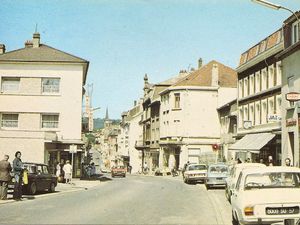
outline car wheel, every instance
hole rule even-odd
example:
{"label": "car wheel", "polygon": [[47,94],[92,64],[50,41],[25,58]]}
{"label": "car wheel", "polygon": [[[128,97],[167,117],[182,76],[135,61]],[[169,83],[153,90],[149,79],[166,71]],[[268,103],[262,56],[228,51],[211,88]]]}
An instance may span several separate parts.
{"label": "car wheel", "polygon": [[31,195],[35,195],[37,191],[37,187],[35,182],[32,182],[30,186],[29,187],[29,192]]}
{"label": "car wheel", "polygon": [[232,225],[240,225],[238,220],[234,217],[234,212],[232,212]]}
{"label": "car wheel", "polygon": [[52,193],[53,192],[55,192],[55,183],[51,182],[50,186],[48,191]]}

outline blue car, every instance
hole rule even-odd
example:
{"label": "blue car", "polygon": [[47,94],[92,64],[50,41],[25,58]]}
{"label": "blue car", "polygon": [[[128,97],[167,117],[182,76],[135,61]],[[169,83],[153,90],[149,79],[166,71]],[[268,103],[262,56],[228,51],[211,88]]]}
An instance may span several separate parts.
{"label": "blue car", "polygon": [[209,165],[207,172],[207,176],[205,182],[206,188],[208,189],[214,186],[224,186],[225,188],[226,183],[226,179],[228,176],[228,167],[226,164],[222,163],[215,163],[217,164],[213,164]]}

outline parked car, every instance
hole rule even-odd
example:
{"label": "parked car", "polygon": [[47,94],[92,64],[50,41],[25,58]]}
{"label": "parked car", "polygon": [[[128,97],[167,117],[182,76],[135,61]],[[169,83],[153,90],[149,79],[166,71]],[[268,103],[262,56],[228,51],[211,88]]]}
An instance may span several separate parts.
{"label": "parked car", "polygon": [[242,163],[240,164],[236,164],[230,167],[229,166],[230,170],[229,176],[226,178],[225,191],[225,195],[228,201],[231,202],[231,200],[232,190],[234,189],[236,182],[238,178],[239,173],[244,169],[249,168],[262,168],[267,166],[265,164],[257,163]]}
{"label": "parked car", "polygon": [[185,183],[196,182],[202,181],[203,182],[205,181],[207,172],[207,166],[204,164],[191,164],[186,167],[186,168],[183,175],[183,179]]}
{"label": "parked car", "polygon": [[119,176],[126,177],[126,168],[123,166],[115,166],[113,167],[112,167],[111,171],[111,175],[112,177]]}
{"label": "parked car", "polygon": [[247,225],[254,224],[297,224],[292,222],[296,222],[300,217],[300,168],[277,166],[273,167],[257,168],[245,169],[239,173],[238,179],[231,198],[232,204],[232,214],[233,224],[243,224]]}
{"label": "parked car", "polygon": [[[57,185],[57,177],[54,175],[49,173],[49,169],[48,165],[40,163],[36,163],[24,162],[23,164],[25,169],[28,171],[28,184],[22,184],[22,189],[23,193],[28,193],[32,195],[34,195],[38,192],[47,190],[49,192],[54,192]],[[13,188],[14,179],[12,179],[12,183],[10,183],[9,188]]]}
{"label": "parked car", "polygon": [[225,188],[226,183],[226,179],[228,176],[228,167],[226,164],[222,163],[215,163],[217,164],[212,164],[208,166],[207,175],[205,182],[206,188],[208,189],[213,186],[224,186]]}

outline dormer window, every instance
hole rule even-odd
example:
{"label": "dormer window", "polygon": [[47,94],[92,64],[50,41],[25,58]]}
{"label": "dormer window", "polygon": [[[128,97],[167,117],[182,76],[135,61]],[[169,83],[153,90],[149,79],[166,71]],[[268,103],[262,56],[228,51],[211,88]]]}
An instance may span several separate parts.
{"label": "dormer window", "polygon": [[297,20],[296,22],[292,24],[292,44],[294,44],[299,41],[299,24]]}

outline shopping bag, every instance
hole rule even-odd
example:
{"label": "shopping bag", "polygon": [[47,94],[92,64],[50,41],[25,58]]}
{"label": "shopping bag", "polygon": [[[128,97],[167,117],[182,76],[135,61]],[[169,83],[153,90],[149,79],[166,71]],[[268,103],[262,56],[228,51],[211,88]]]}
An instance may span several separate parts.
{"label": "shopping bag", "polygon": [[23,182],[25,185],[28,184],[28,172],[29,171],[25,170],[23,172]]}

